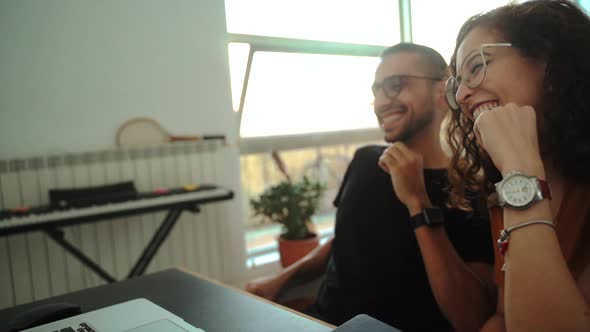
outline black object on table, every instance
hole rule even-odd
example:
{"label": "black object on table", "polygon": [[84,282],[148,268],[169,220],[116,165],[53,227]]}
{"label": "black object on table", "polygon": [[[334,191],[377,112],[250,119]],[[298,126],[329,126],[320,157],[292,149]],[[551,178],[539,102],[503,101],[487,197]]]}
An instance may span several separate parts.
{"label": "black object on table", "polygon": [[0,331],[7,331],[11,319],[38,306],[54,303],[64,302],[80,305],[83,313],[137,298],[146,298],[178,316],[194,326],[209,332],[225,332],[229,331],[244,332],[325,332],[332,331],[332,327],[298,314],[286,310],[282,307],[263,301],[256,297],[177,269],[171,269],[135,278],[79,291],[7,309],[0,310]]}
{"label": "black object on table", "polygon": [[365,314],[361,314],[354,317],[348,321],[344,323],[334,330],[333,332],[364,332],[368,331],[373,332],[403,332],[386,324],[372,317]]}

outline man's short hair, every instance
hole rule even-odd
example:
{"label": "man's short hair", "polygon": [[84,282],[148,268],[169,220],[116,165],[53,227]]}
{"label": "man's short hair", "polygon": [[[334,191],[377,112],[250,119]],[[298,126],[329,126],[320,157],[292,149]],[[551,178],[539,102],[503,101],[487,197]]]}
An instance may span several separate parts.
{"label": "man's short hair", "polygon": [[387,56],[399,53],[407,52],[419,54],[422,58],[426,65],[430,67],[429,70],[432,71],[431,75],[439,76],[442,78],[448,76],[448,66],[444,58],[435,50],[429,47],[422,45],[404,42],[389,47],[382,51],[380,57],[382,60]]}

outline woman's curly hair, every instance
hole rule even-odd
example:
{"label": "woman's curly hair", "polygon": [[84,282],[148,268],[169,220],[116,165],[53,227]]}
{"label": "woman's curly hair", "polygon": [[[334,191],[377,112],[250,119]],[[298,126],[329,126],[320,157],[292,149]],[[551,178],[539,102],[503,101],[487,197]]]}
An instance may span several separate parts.
{"label": "woman's curly hair", "polygon": [[[544,161],[550,162],[552,167],[567,179],[582,182],[590,182],[590,97],[590,19],[573,2],[565,0],[534,0],[521,4],[503,6],[482,14],[473,16],[464,23],[457,37],[455,50],[450,63],[451,75],[456,76],[456,63],[457,49],[469,32],[478,26],[488,28],[513,45],[522,56],[547,64],[541,93],[542,99],[536,109],[539,126],[539,144]],[[469,209],[469,203],[463,193],[466,190],[494,192],[493,183],[499,181],[501,177],[489,158],[477,143],[473,130],[473,121],[468,118],[459,110],[453,110],[447,132],[447,137],[453,154],[449,175],[452,186],[451,205]]]}

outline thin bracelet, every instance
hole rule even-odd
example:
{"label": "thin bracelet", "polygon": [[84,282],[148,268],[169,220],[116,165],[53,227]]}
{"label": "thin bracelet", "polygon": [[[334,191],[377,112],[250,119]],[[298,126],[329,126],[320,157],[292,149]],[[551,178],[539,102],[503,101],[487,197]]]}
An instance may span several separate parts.
{"label": "thin bracelet", "polygon": [[501,230],[499,239],[497,240],[497,244],[500,251],[503,256],[506,252],[509,244],[510,233],[520,228],[536,224],[543,224],[548,225],[554,228],[556,226],[552,222],[544,220],[535,220],[527,222],[505,229]]}

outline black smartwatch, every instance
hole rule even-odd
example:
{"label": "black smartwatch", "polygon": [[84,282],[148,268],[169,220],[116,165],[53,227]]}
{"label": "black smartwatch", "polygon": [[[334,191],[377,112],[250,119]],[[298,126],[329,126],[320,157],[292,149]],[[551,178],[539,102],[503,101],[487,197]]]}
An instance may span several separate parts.
{"label": "black smartwatch", "polygon": [[440,225],[444,225],[444,218],[441,210],[439,207],[433,206],[435,207],[425,208],[423,212],[409,218],[414,229],[425,225],[429,227],[439,226]]}

